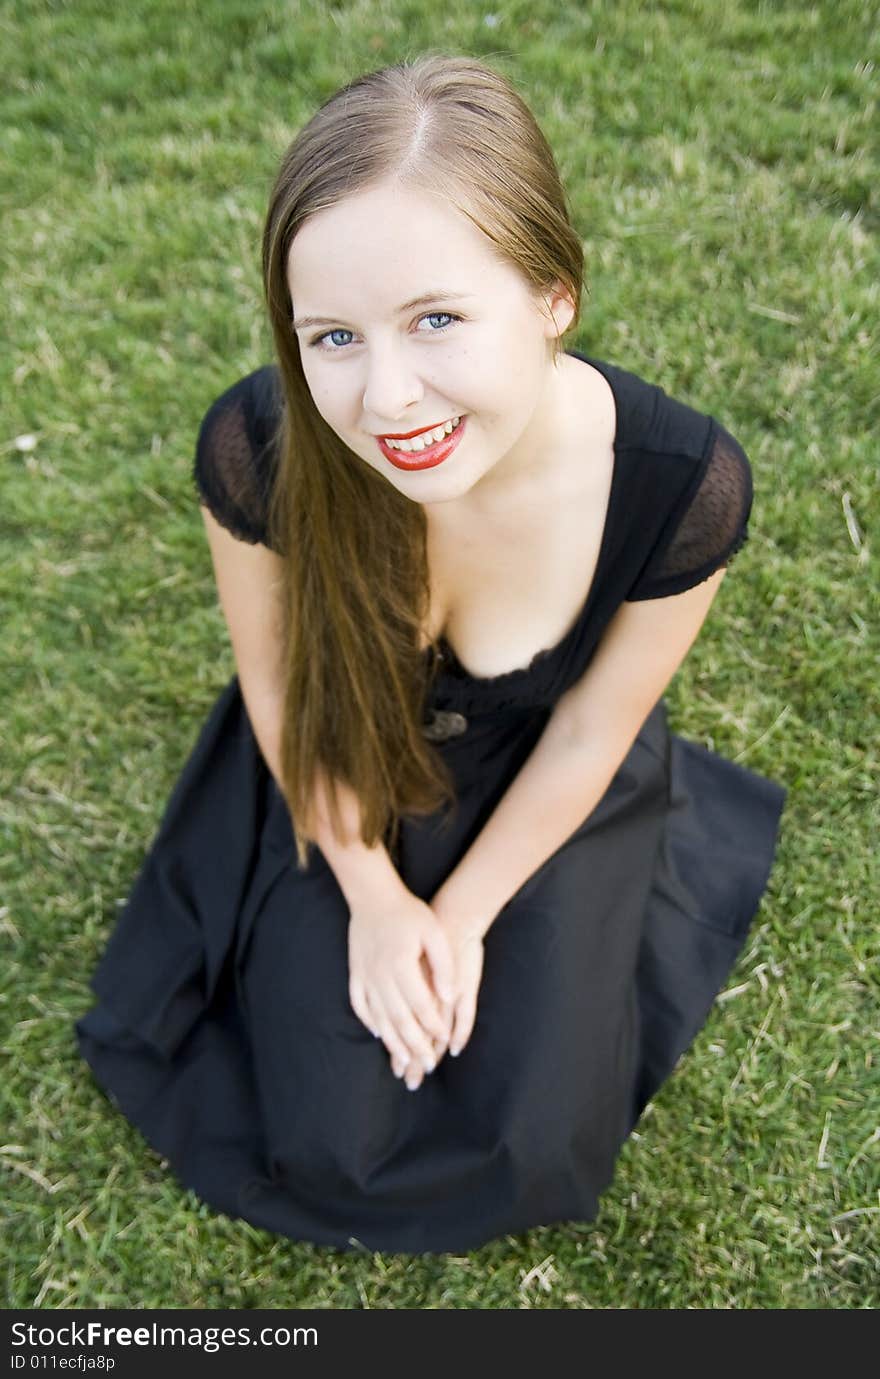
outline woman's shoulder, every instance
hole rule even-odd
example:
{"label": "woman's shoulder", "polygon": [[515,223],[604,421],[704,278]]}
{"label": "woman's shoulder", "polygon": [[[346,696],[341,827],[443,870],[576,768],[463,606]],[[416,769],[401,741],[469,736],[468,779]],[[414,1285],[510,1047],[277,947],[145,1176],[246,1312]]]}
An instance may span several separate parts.
{"label": "woman's shoulder", "polygon": [[203,418],[203,426],[218,416],[231,413],[238,413],[247,425],[276,425],[282,405],[282,395],[279,369],[276,363],[266,363],[237,378],[226,386],[210,403]]}
{"label": "woman's shoulder", "polygon": [[234,380],[211,401],[201,420],[195,447],[193,477],[198,497],[222,524],[241,540],[265,542],[268,504],[276,467],[278,434],[282,403],[278,365],[265,364]]}
{"label": "woman's shoulder", "polygon": [[568,350],[600,372],[610,386],[616,405],[615,447],[618,451],[632,450],[661,455],[688,456],[698,461],[704,457],[713,420],[709,414],[634,371],[614,362],[595,357],[578,350]]}

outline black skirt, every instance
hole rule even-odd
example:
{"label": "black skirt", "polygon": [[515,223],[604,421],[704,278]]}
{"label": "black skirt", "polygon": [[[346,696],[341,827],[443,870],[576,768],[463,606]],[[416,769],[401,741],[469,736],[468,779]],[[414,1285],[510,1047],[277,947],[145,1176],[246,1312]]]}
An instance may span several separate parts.
{"label": "black skirt", "polygon": [[[219,696],[193,748],[91,983],[98,1002],[75,1023],[79,1050],[109,1098],[168,1162],[180,1182],[217,1210],[283,1236],[335,1247],[410,1253],[460,1251],[535,1225],[593,1219],[623,1141],[704,1022],[745,940],[770,874],[786,792],[783,787],[669,731],[664,701],[658,702],[595,810],[504,907],[488,931],[475,1028],[459,1058],[445,1057],[414,1093],[392,1074],[387,1052],[354,1015],[348,1000],[347,904],[318,848],[306,873],[297,871],[288,809],[261,756],[235,675]],[[449,743],[459,802],[452,816],[402,820],[397,866],[409,889],[427,901],[463,855],[539,737],[544,721],[512,709],[485,716],[468,735],[467,757]]]}

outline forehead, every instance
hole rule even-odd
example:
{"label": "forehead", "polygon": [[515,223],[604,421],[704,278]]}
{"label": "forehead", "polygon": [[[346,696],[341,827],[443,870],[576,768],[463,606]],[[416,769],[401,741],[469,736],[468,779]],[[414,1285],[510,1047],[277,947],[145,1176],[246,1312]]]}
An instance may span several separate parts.
{"label": "forehead", "polygon": [[507,286],[514,275],[487,238],[460,210],[440,195],[396,186],[382,186],[359,192],[313,215],[296,235],[288,253],[287,281],[298,313],[332,310],[335,301],[383,304],[393,295],[394,306],[438,284],[465,292],[483,291],[494,286]]}

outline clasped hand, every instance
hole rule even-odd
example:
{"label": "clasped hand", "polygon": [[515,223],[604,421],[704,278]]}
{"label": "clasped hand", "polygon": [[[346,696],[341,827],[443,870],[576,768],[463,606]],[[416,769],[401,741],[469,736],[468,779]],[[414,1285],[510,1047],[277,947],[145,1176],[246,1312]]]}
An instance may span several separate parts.
{"label": "clasped hand", "polygon": [[348,928],[349,995],[353,1011],[375,1037],[381,1038],[390,1056],[395,1076],[404,1076],[408,1087],[414,1091],[448,1049],[455,1056],[465,1045],[473,1029],[484,955],[483,938],[478,926],[453,911],[436,897],[430,906],[404,888],[393,895],[352,906]]}

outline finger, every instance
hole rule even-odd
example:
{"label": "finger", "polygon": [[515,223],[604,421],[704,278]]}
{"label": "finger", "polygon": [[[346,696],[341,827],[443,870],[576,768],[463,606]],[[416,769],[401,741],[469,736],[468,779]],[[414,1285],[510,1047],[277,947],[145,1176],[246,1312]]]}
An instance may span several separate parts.
{"label": "finger", "polygon": [[430,965],[434,987],[440,1000],[450,1002],[454,999],[456,967],[454,954],[447,934],[439,923],[426,928],[423,938],[423,943]]}
{"label": "finger", "polygon": [[356,977],[351,977],[349,984],[349,997],[352,1010],[357,1017],[375,1037],[378,1037],[378,1032],[375,1026],[373,1017],[369,1007],[362,981]]}
{"label": "finger", "polygon": [[451,1005],[446,1006],[438,1001],[423,977],[414,975],[410,980],[399,979],[400,990],[414,1017],[425,1032],[430,1043],[439,1040],[445,1043],[448,1039],[451,1028]]}
{"label": "finger", "polygon": [[445,1049],[448,1045],[452,1024],[452,1004],[439,1002],[429,985],[424,974],[424,958],[418,972],[398,979],[398,987],[414,1018],[424,1031],[428,1043],[433,1050],[438,1043]]}
{"label": "finger", "polygon": [[434,1038],[433,1043],[434,1051],[438,1060],[448,1051],[453,1029],[455,1008],[454,1001],[442,1003],[440,1010],[445,1033],[442,1039]]}
{"label": "finger", "polygon": [[450,1052],[451,1056],[457,1056],[465,1046],[472,1032],[476,1013],[476,994],[472,996],[463,996],[456,1005],[452,1033],[450,1041]]}
{"label": "finger", "polygon": [[414,1091],[418,1089],[425,1077],[425,1070],[417,1061],[411,1060],[404,1074],[404,1082],[409,1090]]}
{"label": "finger", "polygon": [[399,1062],[396,1058],[391,1060],[391,1066],[395,1076],[403,1078],[407,1086],[411,1090],[417,1089],[424,1077],[424,1071],[418,1063],[412,1060],[405,1062]]}
{"label": "finger", "polygon": [[379,1035],[391,1059],[396,1076],[401,1076],[410,1061],[410,1052],[406,1043],[400,1038],[395,1024],[388,1014],[384,1005],[380,1003],[380,998],[374,992],[371,1002],[371,1010],[374,1014]]}
{"label": "finger", "polygon": [[438,1047],[447,1048],[452,1027],[453,1011],[453,1000],[441,1000],[437,997],[433,987],[433,981],[431,969],[427,954],[423,953],[419,963],[419,969],[431,992],[431,998],[435,1003],[443,1032],[442,1036],[435,1034],[430,1035],[436,1052]]}
{"label": "finger", "polygon": [[371,1033],[376,1039],[380,1038],[379,1026],[375,1011],[371,1005],[367,991],[364,992],[363,1002],[367,1019],[366,1023]]}
{"label": "finger", "polygon": [[432,1071],[435,1063],[431,1039],[414,1016],[404,993],[398,987],[393,994],[386,997],[386,1009],[398,1036],[407,1050],[407,1062],[414,1060],[418,1061],[426,1071]]}

